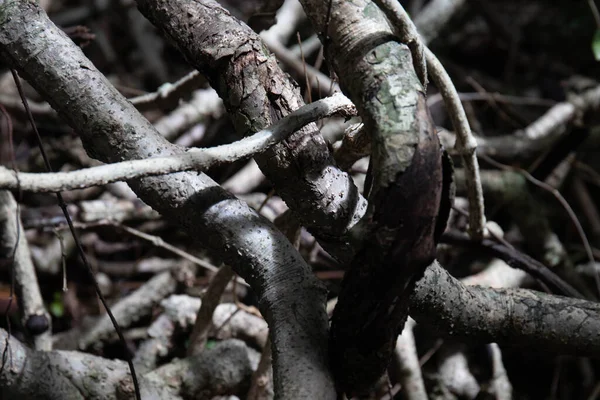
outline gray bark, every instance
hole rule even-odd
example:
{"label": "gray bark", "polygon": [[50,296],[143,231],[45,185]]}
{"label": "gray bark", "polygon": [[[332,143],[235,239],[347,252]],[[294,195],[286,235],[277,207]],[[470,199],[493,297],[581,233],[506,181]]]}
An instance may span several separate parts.
{"label": "gray bark", "polygon": [[[116,400],[132,398],[133,392],[127,364],[123,361],[107,359],[79,352],[69,351],[32,351],[0,328],[0,351],[3,361],[0,371],[0,398],[6,399],[41,400]],[[208,398],[221,394],[238,393],[249,386],[252,373],[258,363],[259,355],[237,340],[228,340],[219,343],[213,348],[197,356],[175,361],[140,377],[141,394],[144,400],[162,400]]]}
{"label": "gray bark", "polygon": [[600,304],[588,301],[545,294],[529,290],[515,289],[491,289],[479,287],[467,287],[453,277],[436,262],[428,268],[424,276],[418,283],[411,301],[411,314],[416,321],[425,325],[441,334],[467,338],[471,341],[490,342],[512,346],[521,346],[533,350],[600,358]]}
{"label": "gray bark", "polygon": [[[177,47],[190,63],[206,76],[210,83],[223,99],[227,109],[238,132],[245,135],[258,131],[304,104],[297,87],[278,66],[275,58],[266,48],[259,36],[249,27],[233,17],[215,1],[210,0],[161,2],[154,0],[137,0],[141,12],[155,24]],[[344,259],[348,231],[364,215],[366,203],[347,173],[337,168],[323,138],[314,123],[306,126],[281,143],[255,158],[263,172],[273,183],[279,194],[302,224],[315,235],[328,250],[339,258]]]}
{"label": "gray bark", "polygon": [[[333,398],[334,390],[327,364],[327,317],[325,311],[325,290],[296,250],[277,229],[248,206],[225,191],[205,174],[194,172],[186,172],[128,182],[142,200],[181,227],[204,246],[210,248],[251,285],[258,297],[261,310],[271,328],[275,386],[278,395],[284,398]],[[175,154],[184,150],[167,142],[108,81],[36,4],[26,1],[0,1],[0,54],[9,65],[18,70],[79,134],[90,156],[108,162]]]}

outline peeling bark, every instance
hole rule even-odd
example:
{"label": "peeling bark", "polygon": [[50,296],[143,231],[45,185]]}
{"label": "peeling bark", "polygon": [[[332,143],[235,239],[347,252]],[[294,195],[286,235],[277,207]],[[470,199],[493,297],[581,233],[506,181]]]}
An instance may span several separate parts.
{"label": "peeling bark", "polygon": [[328,15],[329,2],[303,0],[305,11],[318,32],[323,32],[328,58],[339,77],[341,86],[357,106],[367,131],[371,133],[372,161],[372,185],[366,219],[355,229],[358,251],[345,276],[337,306],[333,314],[330,338],[330,353],[333,371],[339,389],[349,394],[361,394],[369,391],[386,369],[393,351],[397,336],[402,329],[408,313],[408,299],[413,290],[414,283],[435,258],[435,248],[441,227],[445,226],[449,204],[449,175],[443,173],[443,160],[441,147],[425,103],[424,90],[414,70],[410,49],[393,36],[384,16],[374,3],[364,0],[332,2],[330,19]]}
{"label": "peeling bark", "polygon": [[[190,63],[204,75],[223,100],[236,129],[243,135],[248,135],[266,127],[304,104],[297,85],[279,67],[275,58],[267,49],[258,35],[249,27],[233,17],[214,0],[183,1],[137,0],[139,10],[171,40]],[[325,142],[314,122],[295,133],[282,143],[275,146],[256,158],[258,165],[299,220],[336,257],[343,259],[348,246],[348,230],[355,225],[365,212],[366,202],[357,190],[349,175],[336,166]]]}

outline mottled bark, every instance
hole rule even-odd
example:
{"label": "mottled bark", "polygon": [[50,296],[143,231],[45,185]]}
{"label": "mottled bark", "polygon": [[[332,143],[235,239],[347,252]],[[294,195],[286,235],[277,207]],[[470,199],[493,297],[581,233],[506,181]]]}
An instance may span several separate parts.
{"label": "mottled bark", "polygon": [[[328,59],[339,77],[341,86],[357,106],[367,131],[371,134],[372,159],[371,172],[372,180],[366,219],[355,232],[357,252],[344,278],[342,290],[332,320],[330,340],[330,352],[333,371],[339,389],[351,395],[368,391],[385,371],[397,337],[407,317],[409,296],[412,292],[414,283],[434,259],[437,235],[445,224],[449,207],[449,176],[444,176],[441,147],[425,103],[424,90],[415,72],[410,50],[393,36],[385,17],[375,4],[368,1],[333,1],[329,18],[329,2],[303,0],[305,11],[318,32],[323,32]],[[443,197],[445,210],[437,221]]]}

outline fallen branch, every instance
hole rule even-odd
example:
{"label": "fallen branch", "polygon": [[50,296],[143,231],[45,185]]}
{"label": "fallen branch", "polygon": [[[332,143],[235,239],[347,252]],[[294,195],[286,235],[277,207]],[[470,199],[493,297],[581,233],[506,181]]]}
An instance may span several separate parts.
{"label": "fallen branch", "polygon": [[600,303],[551,295],[523,289],[495,289],[465,286],[435,262],[427,269],[423,278],[417,283],[414,294],[411,299],[410,313],[417,322],[442,335],[459,336],[474,342],[496,342],[501,345],[521,346],[546,352],[551,351],[557,354],[579,355],[589,357],[600,358]]}

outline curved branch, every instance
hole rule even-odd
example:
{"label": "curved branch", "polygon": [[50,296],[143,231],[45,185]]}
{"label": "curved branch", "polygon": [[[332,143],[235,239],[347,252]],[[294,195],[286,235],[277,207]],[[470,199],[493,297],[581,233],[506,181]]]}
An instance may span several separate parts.
{"label": "curved branch", "polygon": [[[141,199],[188,232],[192,237],[200,240],[250,284],[258,297],[261,311],[271,328],[275,386],[281,398],[335,398],[335,393],[326,357],[328,324],[325,309],[326,291],[303,259],[280,231],[248,206],[225,191],[205,174],[193,172],[181,172],[159,177],[150,177],[131,181],[130,185]],[[108,81],[36,4],[28,1],[0,1],[0,53],[4,62],[17,69],[80,135],[84,145],[91,156],[109,162],[178,154],[181,149],[167,142]],[[294,311],[294,318],[289,318],[290,310]]]}
{"label": "curved branch", "polygon": [[[327,32],[326,51],[343,87],[359,109],[366,131],[371,134],[371,185],[367,217],[355,228],[357,253],[344,277],[338,303],[332,317],[330,341],[330,353],[334,375],[341,390],[352,395],[360,395],[370,390],[385,370],[393,351],[398,332],[402,327],[408,314],[408,297],[413,289],[414,281],[435,258],[435,245],[449,212],[449,172],[443,165],[440,144],[426,106],[423,85],[425,71],[419,71],[421,80],[415,71],[409,47],[398,42],[383,14],[373,2],[365,0],[323,2],[318,0],[302,0],[306,13],[318,32]],[[417,45],[414,53],[420,54]]]}
{"label": "curved branch", "polygon": [[[180,51],[190,64],[203,73],[222,98],[238,132],[246,135],[264,128],[304,104],[297,87],[279,67],[276,59],[267,49],[260,37],[249,27],[233,17],[214,0],[175,0],[167,2],[155,0],[137,0],[138,8]],[[367,201],[361,196],[349,175],[336,166],[325,141],[314,124],[310,124],[256,158],[257,164],[298,219],[332,253],[339,259],[345,259],[347,245],[349,241],[348,232],[364,214]]]}
{"label": "curved branch", "polygon": [[425,70],[425,59],[428,72],[441,94],[457,134],[456,147],[463,160],[468,177],[467,182],[470,211],[469,216],[469,232],[474,239],[482,239],[484,234],[485,218],[483,196],[478,161],[476,155],[477,142],[472,134],[468,120],[457,91],[445,69],[434,53],[423,44],[420,37],[416,32],[415,26],[399,2],[388,0],[375,0],[376,4],[382,9],[400,36],[401,41],[411,48],[415,68],[417,72]]}

